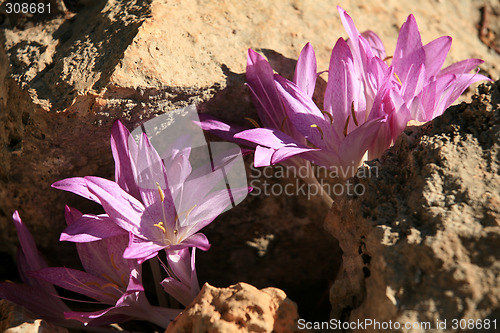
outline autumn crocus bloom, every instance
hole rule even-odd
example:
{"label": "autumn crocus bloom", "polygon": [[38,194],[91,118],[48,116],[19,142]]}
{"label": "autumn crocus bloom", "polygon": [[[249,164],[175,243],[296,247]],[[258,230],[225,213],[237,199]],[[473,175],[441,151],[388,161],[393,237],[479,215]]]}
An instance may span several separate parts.
{"label": "autumn crocus bloom", "polygon": [[[123,258],[123,253],[128,244],[128,234],[122,231],[122,233],[102,240],[82,243],[76,243],[79,256],[85,271],[81,271],[63,267],[56,267],[44,268],[30,273],[31,276],[41,281],[45,281],[91,298],[108,307],[102,310],[91,312],[80,312],[64,311],[65,319],[72,319],[80,321],[85,324],[96,325],[110,324],[135,319],[150,321],[162,327],[166,327],[171,320],[178,314],[179,310],[155,307],[151,306],[146,298],[141,280],[141,267],[136,260],[128,260]],[[72,225],[84,215],[77,210],[66,206],[65,214],[68,225]],[[108,219],[87,221],[88,224],[94,225],[98,228],[102,228],[99,224],[114,224]],[[72,236],[65,235],[64,240],[74,240]]]}
{"label": "autumn crocus bloom", "polygon": [[31,234],[21,219],[18,212],[16,210],[13,215],[14,224],[17,230],[20,246],[17,253],[17,263],[19,272],[24,284],[20,285],[8,282],[0,282],[0,298],[5,299],[24,307],[35,314],[56,324],[68,327],[79,327],[78,322],[66,320],[64,317],[64,312],[72,310],[59,298],[57,292],[51,283],[33,278],[30,274],[31,271],[39,270],[48,267],[38,250]]}
{"label": "autumn crocus bloom", "polygon": [[[132,145],[126,146],[122,144],[123,140],[115,141],[114,146],[116,150],[115,161],[121,162],[116,182],[97,177],[71,178],[54,183],[53,187],[69,191],[100,203],[106,212],[106,216],[120,228],[128,232],[130,236],[129,244],[123,255],[128,259],[138,259],[140,263],[155,256],[163,249],[175,251],[190,247],[196,247],[206,251],[210,246],[206,237],[198,231],[215,219],[230,203],[227,190],[212,192],[215,182],[222,180],[217,178],[220,173],[214,173],[200,179],[199,173],[193,172],[189,160],[190,148],[177,149],[171,160],[167,161],[168,168],[150,143],[148,137],[143,133],[137,148]],[[85,224],[77,221],[74,227],[64,232],[74,235],[80,234],[80,241],[90,241],[107,238],[117,230],[109,228],[94,229],[91,236]],[[246,195],[248,188],[231,190],[233,198]],[[128,188],[135,196],[127,192],[124,188]],[[96,219],[92,215],[87,219]]]}
{"label": "autumn crocus bloom", "polygon": [[236,130],[211,120],[203,127],[215,134],[232,134],[232,139],[256,144],[254,164],[260,166],[286,162],[299,158],[303,158],[325,167],[343,169],[342,174],[353,175],[367,152],[369,158],[379,157],[395,140],[404,129],[409,120],[429,121],[442,113],[470,84],[487,78],[481,75],[467,73],[483,61],[470,58],[441,70],[451,43],[450,37],[443,37],[423,46],[414,17],[411,14],[401,29],[391,66],[387,65],[385,49],[379,37],[371,31],[360,34],[349,16],[339,7],[342,22],[349,36],[348,41],[338,40],[333,50],[328,71],[328,81],[324,98],[324,110],[320,110],[311,99],[317,74],[314,53],[309,43],[301,52],[293,82],[274,74],[266,60],[250,49],[247,64],[247,79],[253,101],[265,127],[242,131]]}
{"label": "autumn crocus bloom", "polygon": [[[349,36],[348,44],[359,67],[366,67],[367,62],[366,49],[368,44],[376,59],[388,60],[392,58],[390,66],[379,62],[383,70],[390,70],[396,79],[392,81],[387,98],[392,102],[392,110],[388,114],[388,118],[380,129],[376,139],[369,149],[369,158],[379,157],[395,140],[404,129],[408,120],[415,120],[421,122],[427,122],[441,115],[471,84],[483,80],[491,80],[485,76],[470,72],[484,61],[477,59],[468,59],[453,64],[441,70],[452,42],[451,37],[447,36],[440,37],[423,46],[417,24],[413,15],[409,15],[407,20],[401,27],[393,57],[387,57],[383,44],[378,36],[370,31],[360,34],[351,18],[342,8],[338,7],[342,22]],[[378,89],[375,85],[372,89]]]}

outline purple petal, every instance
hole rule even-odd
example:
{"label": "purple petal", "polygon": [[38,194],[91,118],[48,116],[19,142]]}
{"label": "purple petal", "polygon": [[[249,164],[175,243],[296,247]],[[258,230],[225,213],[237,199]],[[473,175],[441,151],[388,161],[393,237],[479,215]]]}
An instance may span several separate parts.
{"label": "purple petal", "polygon": [[136,199],[120,188],[117,183],[98,177],[88,176],[85,177],[85,181],[90,191],[99,198],[99,200],[107,214],[111,217],[116,224],[125,230],[133,232],[135,234],[139,235],[140,222],[144,211],[144,205]]}
{"label": "purple petal", "polygon": [[233,142],[244,146],[255,147],[255,144],[244,140],[239,140],[232,137],[239,132],[244,131],[246,128],[242,126],[230,125],[220,121],[213,117],[207,114],[199,114],[200,122],[198,123],[204,131],[206,131],[226,141]]}
{"label": "purple petal", "polygon": [[83,177],[75,177],[73,178],[69,178],[53,183],[51,187],[58,189],[74,193],[88,199],[100,204],[99,198],[88,190],[87,185]]}
{"label": "purple petal", "polygon": [[413,15],[409,15],[408,19],[402,26],[400,30],[392,62],[392,66],[395,68],[395,72],[401,77],[406,77],[411,65],[418,67],[426,62],[426,57],[425,53],[416,21]]}
{"label": "purple petal", "polygon": [[39,279],[41,279],[56,285],[65,289],[85,295],[105,304],[110,304],[114,305],[121,296],[123,292],[119,290],[115,284],[102,278],[77,270],[61,267],[51,267],[29,273]]}
{"label": "purple petal", "polygon": [[358,47],[359,43],[358,39],[360,34],[355,25],[354,22],[350,16],[339,6],[337,6],[338,11],[340,15],[342,23],[349,37],[349,43],[353,48],[352,52],[356,54],[360,52],[359,51]]}
{"label": "purple petal", "polygon": [[255,151],[254,158],[254,167],[263,167],[272,165],[271,163],[272,155],[274,154],[275,150],[274,148],[269,148],[261,146],[257,146]]}
{"label": "purple petal", "polygon": [[315,151],[318,149],[308,148],[303,148],[291,146],[284,146],[284,147],[277,149],[273,154],[271,160],[271,164],[276,164],[282,162],[300,154],[306,153],[309,152]]}
{"label": "purple petal", "polygon": [[275,87],[273,70],[265,58],[249,48],[248,53],[246,72],[247,84],[250,90],[253,101],[261,120],[266,127],[278,128],[285,117],[285,112],[282,106],[277,92]]}
{"label": "purple petal", "polygon": [[452,38],[448,36],[443,36],[436,39],[427,44],[423,47],[425,54],[425,63],[426,79],[430,79],[432,77],[437,75],[444,63],[447,55],[450,49],[452,42]]}
{"label": "purple petal", "polygon": [[210,244],[207,238],[204,234],[200,233],[196,233],[183,240],[182,243],[176,246],[174,246],[170,247],[174,250],[179,250],[183,248],[190,247],[194,247],[202,250],[205,251],[209,250],[211,245]]}
{"label": "purple petal", "polygon": [[14,224],[17,230],[18,236],[20,243],[17,253],[18,269],[23,282],[31,286],[36,287],[40,290],[47,292],[47,293],[56,295],[57,293],[53,285],[33,278],[27,274],[31,271],[41,269],[47,267],[47,264],[38,250],[31,234],[20,218],[18,211],[15,211],[13,215]]}
{"label": "purple petal", "polygon": [[[164,211],[167,217],[175,217],[176,211],[170,187],[170,179],[167,180],[167,174],[170,174],[174,187],[176,182],[182,182],[182,178],[185,177],[185,173],[189,173],[191,169],[190,165],[177,165],[180,163],[173,163],[170,171],[165,170],[163,162],[157,152],[151,144],[147,136],[143,134],[140,139],[137,165],[138,173],[137,181],[141,197],[147,212],[154,221],[151,226],[157,221],[161,221],[165,220]],[[181,154],[178,159],[184,159]]]}
{"label": "purple petal", "polygon": [[141,264],[145,261],[152,258],[158,254],[158,252],[166,248],[168,246],[145,240],[132,235],[130,239],[128,247],[124,250],[123,257],[126,259],[138,259],[139,264]]}
{"label": "purple petal", "polygon": [[477,59],[467,59],[453,64],[443,69],[439,72],[438,76],[442,76],[450,74],[461,74],[468,73],[484,62],[483,60]]}
{"label": "purple petal", "polygon": [[116,120],[112,127],[111,136],[111,147],[113,156],[115,163],[115,180],[119,185],[123,189],[137,199],[139,198],[139,194],[135,180],[135,169],[133,159],[137,154],[137,144],[126,127],[118,120]]}
{"label": "purple petal", "polygon": [[354,167],[353,172],[355,172],[363,157],[369,147],[375,140],[378,130],[382,124],[381,119],[369,120],[347,135],[340,145],[339,154],[343,162],[342,167],[347,168],[345,169]]}
{"label": "purple petal", "polygon": [[167,251],[167,255],[168,265],[172,270],[176,277],[185,284],[191,281],[191,274],[192,270],[191,263],[191,256],[188,248],[184,248],[184,249],[176,251],[170,251],[172,250]]}
{"label": "purple petal", "polygon": [[286,145],[296,145],[300,147],[309,148],[299,144],[293,138],[286,134],[278,130],[270,128],[256,128],[241,132],[235,135],[235,137],[244,139],[258,144],[263,146],[277,149],[282,147]]}
{"label": "purple petal", "polygon": [[174,278],[167,278],[160,282],[166,292],[173,297],[183,305],[187,307],[193,300],[192,294],[190,288],[186,285],[179,281]]}
{"label": "purple petal", "polygon": [[325,117],[310,98],[303,93],[295,84],[277,75],[275,78],[277,83],[277,88],[288,116],[294,127],[308,140],[316,146],[320,148],[326,147],[328,142],[333,142],[336,138],[331,129],[330,121],[325,119]]}
{"label": "purple petal", "polygon": [[72,225],[73,223],[79,219],[83,215],[80,211],[75,208],[70,207],[67,205],[65,205],[65,219],[68,226]]}
{"label": "purple petal", "polygon": [[317,68],[316,57],[313,48],[310,43],[307,43],[300,53],[295,70],[293,82],[301,89],[303,90],[308,97],[312,98],[314,92],[317,76]]}
{"label": "purple petal", "polygon": [[18,211],[15,211],[13,215],[14,224],[17,230],[18,236],[20,243],[20,249],[27,261],[28,267],[24,267],[25,271],[30,270],[35,270],[43,268],[47,266],[44,260],[39,253],[34,240],[31,234],[21,220]]}
{"label": "purple petal", "polygon": [[180,211],[190,213],[179,214],[178,221],[178,227],[179,239],[184,239],[197,232],[210,223],[229,206],[230,206],[233,199],[236,203],[241,195],[245,196],[248,192],[248,188],[233,188],[229,190],[225,189],[210,194],[209,198],[201,198],[193,207],[182,207]]}
{"label": "purple petal", "polygon": [[341,37],[334,46],[330,60],[329,69],[328,81],[325,93],[324,102],[325,111],[331,114],[333,121],[333,126],[335,130],[337,139],[333,145],[338,146],[339,138],[343,138],[343,134],[346,121],[351,112],[351,108],[355,98],[355,90],[359,88],[359,82],[353,79],[352,74],[354,71],[353,57],[347,44]]}
{"label": "purple petal", "polygon": [[111,237],[122,235],[129,235],[126,231],[118,226],[108,215],[94,215],[86,214],[74,223],[68,226],[61,235],[59,241],[84,242],[91,242]]}
{"label": "purple petal", "polygon": [[378,35],[372,31],[369,30],[362,33],[361,36],[363,36],[368,43],[374,55],[383,60],[387,57],[383,43]]}
{"label": "purple petal", "polygon": [[19,285],[8,282],[0,282],[0,299],[5,299],[24,307],[38,316],[55,323],[66,323],[62,312],[71,310],[57,297],[57,294],[49,294],[38,288],[26,285]]}

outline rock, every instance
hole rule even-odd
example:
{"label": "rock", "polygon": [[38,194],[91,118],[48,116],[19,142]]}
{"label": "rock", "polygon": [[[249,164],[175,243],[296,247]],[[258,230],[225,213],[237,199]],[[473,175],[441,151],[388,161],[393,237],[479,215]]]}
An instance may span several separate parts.
{"label": "rock", "polygon": [[24,308],[6,300],[0,300],[0,313],[2,316],[0,322],[0,331],[6,333],[68,333],[67,329],[55,326],[42,319],[39,319],[33,314]]}
{"label": "rock", "polygon": [[208,284],[204,285],[199,295],[167,328],[166,333],[211,332],[226,333],[241,332],[274,332],[279,333],[298,332],[298,317],[296,304],[287,298],[285,293],[279,289],[270,287],[260,290],[246,283],[239,283],[226,288],[215,288]]}
{"label": "rock", "polygon": [[[243,117],[254,114],[248,94],[243,85],[246,51],[251,46],[267,55],[276,69],[289,77],[293,71],[294,61],[305,42],[311,42],[315,46],[321,70],[326,69],[332,45],[339,36],[345,36],[335,6],[314,1],[284,1],[270,5],[266,0],[241,3],[228,1],[200,5],[196,0],[180,1],[67,1],[53,0],[54,15],[29,15],[19,18],[3,16],[0,53],[0,120],[3,125],[0,129],[0,236],[3,250],[13,255],[17,241],[11,221],[12,212],[18,209],[31,228],[44,253],[58,262],[70,262],[64,255],[69,251],[55,251],[52,246],[63,227],[63,204],[67,203],[89,212],[97,210],[94,206],[72,195],[51,189],[50,184],[65,177],[89,175],[112,176],[112,163],[108,141],[111,124],[117,118],[122,118],[131,129],[146,119],[178,107],[198,102],[200,111],[216,114],[231,122],[245,124]],[[478,56],[486,60],[484,70],[498,78],[500,56],[491,52],[476,36],[476,25],[480,5],[466,1],[437,2],[430,0],[415,4],[393,0],[360,5],[353,1],[342,3],[355,19],[360,29],[372,29],[379,33],[390,50],[394,46],[398,28],[411,11],[416,14],[425,42],[445,33],[456,37],[448,62]]]}
{"label": "rock", "polygon": [[[94,175],[112,178],[113,163],[109,146],[109,136],[112,122],[120,117],[131,130],[148,119],[176,108],[196,103],[199,111],[212,114],[232,123],[249,126],[244,117],[256,117],[245,83],[246,50],[251,47],[266,55],[276,70],[290,78],[300,50],[307,41],[314,45],[320,70],[326,70],[332,47],[339,36],[346,36],[334,4],[308,0],[291,0],[275,2],[256,0],[249,2],[221,1],[214,3],[191,0],[180,1],[94,0],[69,1],[51,0],[57,10],[52,16],[1,17],[0,58],[0,200],[0,251],[13,256],[18,243],[11,217],[14,210],[18,209],[50,265],[75,267],[76,255],[73,244],[57,243],[65,224],[63,216],[64,203],[88,213],[101,212],[97,206],[74,195],[51,189],[49,184],[67,177]],[[270,284],[278,286],[301,305],[300,311],[318,319],[326,319],[329,284],[336,274],[340,256],[337,241],[324,231],[322,224],[326,211],[321,202],[298,196],[253,196],[219,218],[205,230],[213,246],[210,251],[197,255],[199,279],[222,287],[245,280],[260,288]],[[392,0],[361,4],[357,1],[349,0],[341,4],[354,18],[360,30],[371,29],[380,34],[389,51],[394,48],[398,29],[409,13],[414,11],[425,42],[447,33],[455,39],[447,64],[470,57],[481,57],[487,62],[480,68],[488,74],[498,78],[500,58],[478,39],[476,26],[483,2],[426,0],[416,3]],[[325,82],[320,79],[318,85],[324,88]],[[271,179],[278,183],[290,180]]]}
{"label": "rock", "polygon": [[[325,223],[342,248],[343,260],[341,270],[330,292],[333,318],[349,321],[375,319],[380,322],[430,322],[434,330],[436,321],[447,321],[447,328],[438,332],[452,331],[453,320],[491,320],[500,318],[500,178],[499,146],[500,131],[500,80],[491,85],[482,85],[471,103],[451,107],[440,117],[420,128],[409,128],[379,160],[370,163],[372,177],[354,178],[354,182],[363,186],[366,191],[363,195],[338,197]],[[429,331],[421,327],[407,332],[420,332]],[[365,331],[388,331],[371,327]],[[378,175],[373,171],[378,168]]]}

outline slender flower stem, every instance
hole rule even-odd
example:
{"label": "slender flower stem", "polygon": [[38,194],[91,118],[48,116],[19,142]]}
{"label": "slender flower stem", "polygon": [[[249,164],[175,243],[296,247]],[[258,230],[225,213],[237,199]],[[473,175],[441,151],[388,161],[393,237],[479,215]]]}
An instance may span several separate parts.
{"label": "slender flower stem", "polygon": [[311,173],[306,177],[301,178],[308,184],[310,184],[316,186],[320,189],[320,193],[319,194],[323,200],[324,203],[330,208],[331,208],[334,202],[334,201],[330,196],[324,189],[318,181],[316,177]]}
{"label": "slender flower stem", "polygon": [[160,265],[157,256],[149,260],[150,265],[153,275],[155,286],[155,288],[159,304],[162,307],[167,307],[168,305],[166,295],[161,285],[162,277],[161,279],[161,274]]}

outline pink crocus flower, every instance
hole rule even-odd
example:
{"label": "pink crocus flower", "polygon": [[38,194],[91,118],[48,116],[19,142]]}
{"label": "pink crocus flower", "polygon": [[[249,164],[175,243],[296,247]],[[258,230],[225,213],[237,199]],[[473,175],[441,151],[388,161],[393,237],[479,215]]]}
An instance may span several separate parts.
{"label": "pink crocus flower", "polygon": [[[115,234],[118,230],[107,225],[90,231],[85,220],[110,219],[118,227],[129,233],[130,237],[128,246],[123,255],[128,259],[138,259],[139,263],[154,257],[163,249],[175,251],[190,247],[196,247],[203,250],[208,250],[210,245],[206,237],[198,231],[213,221],[230,203],[227,190],[212,191],[215,185],[222,180],[221,173],[213,173],[209,174],[192,170],[189,160],[190,147],[172,148],[173,153],[168,161],[164,162],[150,143],[146,134],[142,135],[138,146],[130,137],[130,133],[118,122],[113,128],[112,145],[116,168],[116,182],[97,177],[70,178],[54,183],[53,187],[69,191],[87,198],[101,204],[107,214],[103,216],[84,215],[84,219],[67,228],[64,234],[79,235],[72,241],[87,242],[106,238]],[[238,198],[247,194],[249,188],[231,189],[232,198]]]}
{"label": "pink crocus flower", "polygon": [[73,321],[69,321],[64,318],[64,312],[72,310],[58,297],[58,294],[52,283],[40,280],[30,276],[30,272],[42,269],[48,267],[40,252],[38,250],[31,234],[20,218],[18,211],[15,211],[13,215],[14,224],[17,230],[20,246],[17,252],[17,264],[19,272],[24,284],[20,285],[9,282],[0,282],[0,298],[5,299],[24,307],[35,314],[53,323],[60,325],[74,327],[79,327],[78,322]]}
{"label": "pink crocus flower", "polygon": [[249,49],[247,65],[247,79],[250,92],[260,118],[265,128],[243,130],[239,127],[232,127],[207,117],[201,124],[204,129],[229,140],[242,143],[251,143],[255,145],[254,166],[263,166],[304,159],[329,168],[342,168],[342,174],[353,175],[367,154],[370,159],[379,157],[396,139],[410,120],[428,121],[442,114],[470,84],[487,78],[478,74],[468,74],[483,61],[476,59],[468,59],[441,69],[451,44],[451,37],[441,37],[423,46],[414,17],[410,15],[401,28],[391,66],[386,63],[386,53],[380,38],[372,32],[359,33],[352,20],[342,8],[338,7],[342,22],[349,36],[347,42],[340,38],[333,49],[328,72],[328,81],[324,98],[324,110],[320,110],[311,99],[317,75],[314,52],[310,44],[306,45],[300,54],[293,82],[273,73],[271,67],[263,57]]}
{"label": "pink crocus flower", "polygon": [[[31,272],[31,276],[41,281],[45,281],[63,288],[86,296],[96,300],[99,304],[108,305],[105,309],[92,312],[85,312],[63,311],[66,319],[78,320],[86,325],[105,325],[134,319],[150,321],[162,327],[166,327],[171,320],[181,311],[179,310],[151,306],[145,295],[141,279],[141,267],[136,260],[128,260],[123,258],[123,253],[128,244],[128,233],[121,231],[123,233],[97,241],[81,243],[76,243],[79,256],[85,271],[81,271],[64,267],[50,267]],[[65,215],[67,223],[70,227],[84,215],[77,210],[66,206]],[[107,218],[102,220],[87,221],[87,223],[100,229],[102,224],[108,224],[111,229],[113,222]],[[69,241],[72,237],[64,237]]]}

